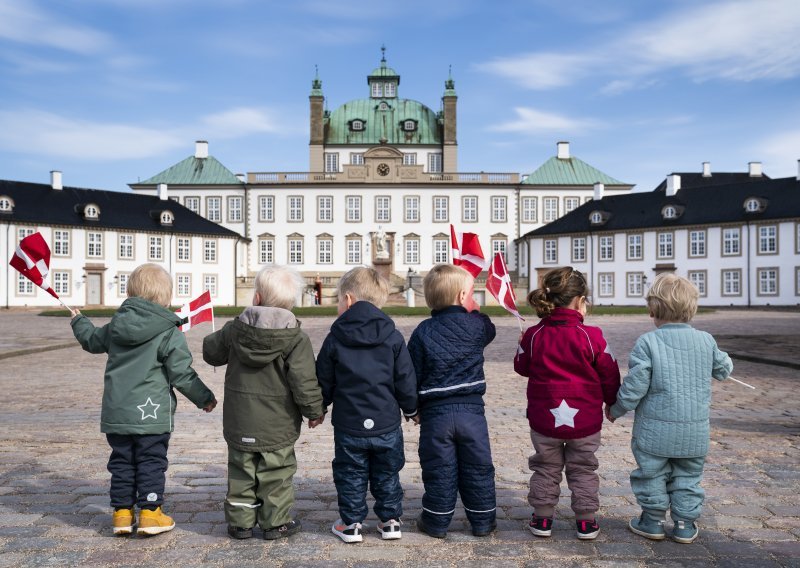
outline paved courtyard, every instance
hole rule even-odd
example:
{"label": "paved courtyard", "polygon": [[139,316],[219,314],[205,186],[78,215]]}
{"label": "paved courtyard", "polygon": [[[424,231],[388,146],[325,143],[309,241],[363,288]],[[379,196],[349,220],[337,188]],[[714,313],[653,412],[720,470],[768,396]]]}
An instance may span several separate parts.
{"label": "paved courtyard", "polygon": [[[433,539],[416,532],[414,520],[420,509],[422,487],[417,452],[417,428],[404,424],[407,464],[401,475],[406,492],[403,539],[382,542],[374,529],[377,520],[370,511],[364,543],[347,546],[330,533],[329,526],[337,518],[336,497],[330,470],[334,439],[329,422],[313,430],[305,428],[297,445],[296,514],[305,530],[288,540],[269,542],[258,539],[234,542],[227,537],[222,505],[226,483],[226,449],[221,433],[221,407],[208,416],[180,397],[171,445],[165,508],[178,522],[175,531],[152,538],[116,538],[111,534],[108,501],[107,444],[98,427],[105,356],[89,355],[76,346],[63,348],[72,341],[68,320],[12,311],[0,313],[0,383],[3,405],[0,415],[0,566],[484,566],[800,566],[800,379],[796,368],[734,359],[734,376],[757,387],[754,391],[731,382],[713,384],[712,445],[703,482],[708,493],[699,538],[693,545],[647,541],[626,530],[627,520],[638,512],[627,481],[633,462],[629,448],[632,414],[604,427],[600,458],[602,532],[596,541],[577,541],[565,483],[552,538],[534,538],[525,527],[531,511],[526,501],[530,442],[525,417],[525,379],[514,374],[511,363],[520,329],[512,318],[495,318],[499,337],[486,349],[488,389],[486,404],[495,465],[498,501],[498,529],[490,538],[472,538],[460,509],[445,541]],[[757,342],[768,345],[757,354],[777,362],[798,362],[799,313],[723,311],[697,316],[696,327],[728,338],[720,344],[732,352],[753,350]],[[638,335],[653,328],[646,316],[590,316],[589,323],[603,327],[625,373],[628,353]],[[214,370],[201,361],[201,341],[211,327],[206,323],[187,334],[199,373],[221,401],[225,369]],[[333,318],[307,318],[302,323],[318,350]],[[397,318],[397,326],[408,337],[420,318]]]}

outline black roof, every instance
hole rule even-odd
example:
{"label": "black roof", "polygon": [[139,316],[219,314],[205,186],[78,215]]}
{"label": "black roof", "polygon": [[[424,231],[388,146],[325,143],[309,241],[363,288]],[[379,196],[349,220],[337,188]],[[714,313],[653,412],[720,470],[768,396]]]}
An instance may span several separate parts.
{"label": "black roof", "polygon": [[[800,218],[800,182],[796,177],[775,179],[761,178],[757,181],[678,190],[675,196],[668,197],[662,192],[655,191],[605,197],[599,201],[590,201],[551,223],[527,233],[521,239],[541,236],[596,232],[609,232],[653,228],[665,228],[692,225],[705,225],[794,218]],[[761,212],[745,212],[744,203],[748,198],[758,198],[764,206]],[[680,216],[673,219],[663,219],[662,209],[669,204],[675,205]],[[596,211],[602,212],[606,219],[605,223],[594,225],[590,223],[590,215]]]}
{"label": "black roof", "polygon": [[[753,182],[757,182],[766,179],[771,179],[765,175],[757,176],[751,176],[746,172],[725,172],[713,173],[709,176],[705,176],[701,173],[695,172],[675,172],[670,175],[676,175],[680,176],[681,189],[738,183]],[[656,187],[654,191],[661,192],[665,192],[667,184],[666,178]]]}
{"label": "black roof", "polygon": [[[0,180],[0,196],[8,196],[14,201],[13,212],[0,212],[0,219],[21,223],[70,226],[90,229],[94,228],[206,235],[230,238],[242,237],[239,234],[204,218],[172,200],[165,201],[153,196],[114,191],[65,187],[61,190],[55,190],[47,184]],[[98,220],[84,219],[84,207],[90,203],[94,204],[101,210]],[[175,216],[172,225],[161,225],[160,212],[168,210]]]}

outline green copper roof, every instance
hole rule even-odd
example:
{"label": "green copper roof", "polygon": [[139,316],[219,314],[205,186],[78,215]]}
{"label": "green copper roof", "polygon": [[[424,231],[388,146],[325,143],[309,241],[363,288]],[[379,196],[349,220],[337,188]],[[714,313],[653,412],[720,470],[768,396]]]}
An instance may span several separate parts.
{"label": "green copper roof", "polygon": [[154,184],[165,183],[169,185],[219,185],[242,184],[240,180],[229,170],[213,157],[203,158],[198,158],[191,156],[148,179],[137,183],[142,184]]}
{"label": "green copper roof", "polygon": [[560,159],[556,157],[552,157],[525,179],[521,184],[548,185],[592,185],[597,182],[607,185],[630,185],[609,176],[575,157]]}
{"label": "green copper roof", "polygon": [[[325,144],[374,145],[384,142],[390,144],[416,144],[437,145],[442,143],[441,129],[436,112],[415,100],[389,98],[391,99],[361,99],[348,102],[332,112],[328,120]],[[366,122],[365,127],[363,131],[351,131],[350,122],[356,118]],[[407,120],[415,120],[418,128],[412,132],[403,131],[402,123]],[[387,110],[379,110],[382,104],[387,105]]]}

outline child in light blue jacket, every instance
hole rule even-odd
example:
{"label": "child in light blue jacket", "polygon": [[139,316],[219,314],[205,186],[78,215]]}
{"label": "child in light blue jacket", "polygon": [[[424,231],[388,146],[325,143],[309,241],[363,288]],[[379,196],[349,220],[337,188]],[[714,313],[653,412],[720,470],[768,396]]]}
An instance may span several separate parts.
{"label": "child in light blue jacket", "polygon": [[672,539],[680,543],[692,543],[700,532],[695,521],[699,517],[704,499],[704,491],[700,485],[710,437],[709,414],[711,398],[711,379],[724,380],[730,375],[733,366],[729,356],[718,348],[711,334],[693,329],[688,323],[696,313],[698,293],[694,285],[684,278],[669,274],[657,277],[647,295],[647,306],[657,328],[639,337],[629,357],[629,372],[617,394],[617,402],[606,411],[608,420],[613,421],[631,410],[635,410],[632,438],[632,451],[638,466],[630,475],[631,488],[642,510],[641,516],[630,520],[629,527],[632,532],[653,540],[665,539],[664,521],[669,508],[674,525]]}

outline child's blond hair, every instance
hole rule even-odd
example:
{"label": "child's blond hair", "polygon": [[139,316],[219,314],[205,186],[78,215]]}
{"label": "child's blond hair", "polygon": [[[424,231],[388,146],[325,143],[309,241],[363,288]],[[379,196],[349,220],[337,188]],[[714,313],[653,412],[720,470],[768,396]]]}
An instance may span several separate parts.
{"label": "child's blond hair", "polygon": [[649,290],[646,297],[648,308],[654,318],[667,322],[681,322],[685,323],[691,320],[696,313],[699,293],[696,287],[688,279],[671,274],[661,274],[655,280]]}
{"label": "child's blond hair", "polygon": [[[305,287],[305,281],[298,271],[292,267],[276,264],[264,266],[256,275],[254,283],[255,292],[260,296],[260,306],[276,307],[290,310],[295,306],[297,297]],[[256,300],[254,295],[254,305]]]}
{"label": "child's blond hair", "polygon": [[153,263],[146,263],[135,268],[128,278],[126,289],[127,296],[130,298],[136,297],[144,299],[165,307],[169,307],[172,296],[172,279],[169,273],[160,265]]}
{"label": "child's blond hair", "polygon": [[357,267],[350,270],[341,277],[337,289],[337,294],[340,299],[349,294],[354,302],[361,301],[367,301],[380,308],[387,302],[389,293],[389,284],[375,269],[368,267]]}
{"label": "child's blond hair", "polygon": [[426,303],[431,310],[440,310],[457,302],[461,291],[467,290],[472,282],[473,278],[469,272],[459,266],[448,264],[440,264],[434,266],[426,275],[423,280],[423,287]]}

